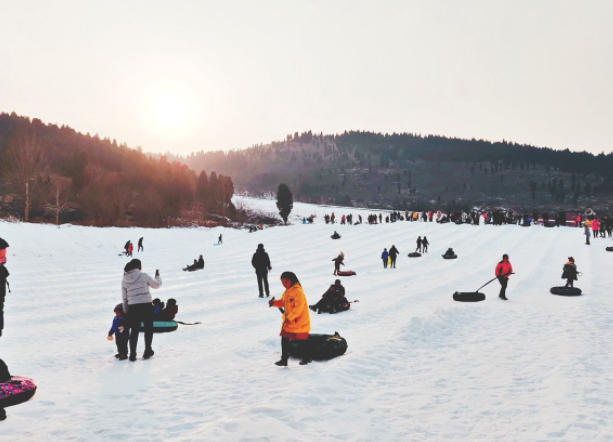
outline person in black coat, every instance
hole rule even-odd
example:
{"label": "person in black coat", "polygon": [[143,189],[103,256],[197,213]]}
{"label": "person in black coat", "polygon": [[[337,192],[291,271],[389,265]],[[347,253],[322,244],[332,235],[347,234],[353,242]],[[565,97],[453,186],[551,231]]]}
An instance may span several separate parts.
{"label": "person in black coat", "polygon": [[6,294],[7,280],[9,273],[4,264],[6,261],[6,257],[7,249],[9,245],[6,241],[0,238],[0,335],[1,337],[4,327],[4,311],[3,311],[5,299]]}
{"label": "person in black coat", "polygon": [[569,257],[568,262],[564,265],[563,269],[563,273],[561,278],[567,280],[566,287],[573,287],[573,281],[577,281],[578,272],[577,267],[575,261],[573,257]]}
{"label": "person in black coat", "polygon": [[145,238],[141,237],[138,242],[138,252],[143,251],[144,251],[143,243],[143,239]]}
{"label": "person in black coat", "polygon": [[390,268],[396,268],[396,260],[399,253],[398,249],[397,249],[394,244],[390,249],[388,253],[391,261],[390,264]]}
{"label": "person in black coat", "polygon": [[268,272],[272,269],[270,261],[269,255],[265,252],[263,244],[259,244],[257,249],[253,256],[252,261],[252,265],[255,269],[258,283],[259,295],[260,298],[263,298],[264,289],[268,298],[270,294],[268,279]]}

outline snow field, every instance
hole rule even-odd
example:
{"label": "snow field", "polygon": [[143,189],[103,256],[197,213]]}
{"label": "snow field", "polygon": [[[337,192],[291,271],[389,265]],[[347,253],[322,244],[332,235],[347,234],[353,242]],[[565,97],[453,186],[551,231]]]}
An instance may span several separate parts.
{"label": "snow field", "polygon": [[[300,217],[317,213],[316,225],[295,224],[252,233],[228,229],[130,229],[0,223],[0,236],[7,239],[11,290],[5,305],[6,329],[0,340],[0,354],[13,374],[33,377],[40,389],[31,402],[7,409],[10,418],[0,424],[0,439],[26,441],[54,440],[71,441],[123,440],[128,441],[431,441],[610,441],[613,437],[612,320],[610,255],[605,250],[611,239],[594,239],[585,247],[582,229],[397,222],[374,226],[324,225],[323,214],[334,211],[338,218],[349,211],[296,203],[294,211]],[[285,269],[297,273],[310,303],[315,303],[334,280],[332,259],[343,250],[347,269],[356,271],[358,276],[341,278],[349,300],[360,300],[347,312],[335,315],[311,313],[312,333],[339,333],[348,340],[349,352],[339,358],[302,367],[293,358],[286,369],[272,365],[280,356],[280,313],[258,297],[256,277],[249,261],[259,243],[263,243],[272,260],[271,296],[281,297],[283,289],[278,278]],[[172,296],[179,302],[178,321],[203,321],[202,325],[180,326],[176,332],[154,336],[155,357],[147,361],[140,359],[145,346],[141,338],[137,363],[114,360],[115,344],[105,340],[119,300],[122,271],[127,259],[118,255],[128,238],[135,244],[144,235],[145,253],[134,253],[151,276],[159,267],[164,283],[151,293],[165,301]],[[473,291],[493,277],[494,265],[508,252],[515,271],[507,291],[510,302],[499,301],[497,280],[485,287],[486,301],[474,304],[452,302],[454,291]],[[585,295],[574,299],[549,295],[550,286],[565,284],[560,277],[566,257],[573,255],[583,276],[577,283]],[[383,269],[379,254],[394,244],[401,251],[396,269]],[[428,236],[431,252],[418,259],[408,258],[418,235]],[[180,270],[203,253],[206,269],[191,274]],[[246,204],[273,212],[275,202],[243,198]],[[442,260],[441,253],[453,246],[458,260]],[[335,229],[343,236],[339,241],[329,239]],[[224,245],[212,247],[223,232]]]}

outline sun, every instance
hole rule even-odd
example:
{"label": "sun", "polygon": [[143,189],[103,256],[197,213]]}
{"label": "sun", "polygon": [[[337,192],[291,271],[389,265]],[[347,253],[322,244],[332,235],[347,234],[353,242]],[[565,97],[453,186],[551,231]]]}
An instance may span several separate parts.
{"label": "sun", "polygon": [[155,122],[159,129],[173,131],[183,131],[188,122],[189,116],[188,103],[179,94],[167,94],[158,97],[155,103],[153,111]]}

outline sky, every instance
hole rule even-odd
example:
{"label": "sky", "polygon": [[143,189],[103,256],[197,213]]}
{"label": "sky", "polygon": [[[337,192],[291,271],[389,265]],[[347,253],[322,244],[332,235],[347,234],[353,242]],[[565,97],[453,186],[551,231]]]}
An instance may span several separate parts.
{"label": "sky", "polygon": [[563,149],[611,152],[613,144],[613,0],[516,0],[508,1],[486,0],[328,0],[164,1],[2,0],[0,19],[0,112],[13,112],[116,140],[147,151],[186,154],[195,151],[239,149],[284,138],[287,134],[304,131],[340,133],[346,130],[369,130],[379,132],[404,132],[509,141]]}

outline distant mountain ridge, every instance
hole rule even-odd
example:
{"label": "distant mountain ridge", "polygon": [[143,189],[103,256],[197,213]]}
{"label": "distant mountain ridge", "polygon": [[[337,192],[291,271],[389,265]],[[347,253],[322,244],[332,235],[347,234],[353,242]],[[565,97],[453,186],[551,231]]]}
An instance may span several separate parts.
{"label": "distant mountain ridge", "polygon": [[235,184],[242,190],[257,194],[273,192],[280,182],[288,183],[297,200],[320,203],[353,204],[400,209],[448,208],[480,206],[505,206],[528,210],[537,208],[577,210],[588,205],[607,210],[613,209],[613,153],[596,155],[586,152],[561,151],[503,141],[498,142],[406,133],[385,134],[360,131],[345,132],[339,135],[314,134],[310,131],[286,136],[286,140],[235,151],[196,152],[186,157],[168,157],[182,162],[196,171],[212,168],[235,177]]}

